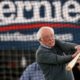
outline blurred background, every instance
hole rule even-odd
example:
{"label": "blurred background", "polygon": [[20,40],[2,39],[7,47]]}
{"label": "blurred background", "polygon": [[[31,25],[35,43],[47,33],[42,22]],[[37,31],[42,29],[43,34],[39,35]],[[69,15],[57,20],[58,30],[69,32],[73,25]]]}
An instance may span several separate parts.
{"label": "blurred background", "polygon": [[[66,0],[0,0],[0,80],[19,80],[20,77],[22,73],[27,66],[35,61],[35,57],[36,49],[38,48],[39,44],[37,41],[36,37],[36,33],[41,26],[48,26],[53,27],[55,31],[55,35],[56,39],[58,39],[66,41],[75,43],[80,44],[80,1],[78,0],[70,0],[72,1]],[[75,80],[80,80],[80,64],[77,64],[77,62],[74,68],[73,67],[73,71],[75,78]]]}

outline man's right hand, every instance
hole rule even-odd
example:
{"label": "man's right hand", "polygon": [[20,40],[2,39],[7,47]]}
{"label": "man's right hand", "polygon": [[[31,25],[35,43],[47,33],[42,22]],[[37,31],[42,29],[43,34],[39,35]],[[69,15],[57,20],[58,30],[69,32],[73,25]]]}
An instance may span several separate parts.
{"label": "man's right hand", "polygon": [[79,55],[80,51],[77,50],[72,56],[72,58],[75,58],[77,55],[78,53]]}

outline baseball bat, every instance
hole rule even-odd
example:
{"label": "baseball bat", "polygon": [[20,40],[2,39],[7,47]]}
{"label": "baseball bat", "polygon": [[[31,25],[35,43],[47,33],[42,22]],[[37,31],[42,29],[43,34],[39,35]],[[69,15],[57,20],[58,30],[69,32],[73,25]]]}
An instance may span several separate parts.
{"label": "baseball bat", "polygon": [[80,57],[80,52],[79,54],[66,65],[66,69],[67,71],[71,71],[72,69],[75,65],[77,61]]}

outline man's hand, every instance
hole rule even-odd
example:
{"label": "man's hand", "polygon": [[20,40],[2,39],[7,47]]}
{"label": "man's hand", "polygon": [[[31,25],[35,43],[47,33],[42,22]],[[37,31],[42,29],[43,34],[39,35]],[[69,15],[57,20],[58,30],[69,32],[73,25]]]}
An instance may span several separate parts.
{"label": "man's hand", "polygon": [[78,46],[75,46],[75,49],[80,52],[80,45],[76,45]]}
{"label": "man's hand", "polygon": [[80,53],[80,45],[76,45],[78,46],[75,46],[76,51],[72,56],[73,58],[77,56],[78,53]]}

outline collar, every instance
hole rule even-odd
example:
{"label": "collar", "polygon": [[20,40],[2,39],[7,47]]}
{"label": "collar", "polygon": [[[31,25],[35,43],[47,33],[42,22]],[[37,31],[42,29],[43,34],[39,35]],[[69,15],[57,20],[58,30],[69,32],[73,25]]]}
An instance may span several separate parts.
{"label": "collar", "polygon": [[46,48],[50,49],[52,48],[41,43],[42,46]]}

